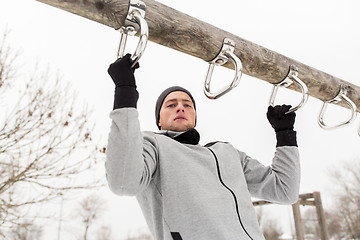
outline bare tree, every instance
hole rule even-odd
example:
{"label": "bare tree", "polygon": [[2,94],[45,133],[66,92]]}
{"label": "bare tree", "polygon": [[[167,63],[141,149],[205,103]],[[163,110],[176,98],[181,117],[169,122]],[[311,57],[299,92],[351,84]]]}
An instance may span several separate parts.
{"label": "bare tree", "polygon": [[78,212],[82,222],[84,225],[84,231],[82,239],[87,240],[88,238],[88,233],[90,228],[93,224],[99,217],[104,210],[105,210],[104,205],[104,201],[97,195],[90,195],[82,200],[80,204],[80,207]]}
{"label": "bare tree", "polygon": [[320,239],[320,227],[318,223],[316,209],[314,208],[309,208],[303,213],[302,217],[302,221],[305,234],[305,235],[314,237],[312,238],[314,239]]}
{"label": "bare tree", "polygon": [[261,228],[263,222],[264,216],[264,210],[263,206],[258,206],[255,208],[258,222]]}
{"label": "bare tree", "polygon": [[107,226],[102,226],[98,229],[97,234],[97,240],[108,240],[112,239],[112,232],[111,227]]}
{"label": "bare tree", "polygon": [[266,214],[262,206],[258,206],[256,209],[257,217],[260,227],[266,240],[278,240],[280,236],[281,236],[283,232],[282,232],[281,228],[276,220],[272,218],[269,214]]}
{"label": "bare tree", "polygon": [[31,222],[22,222],[15,227],[17,228],[12,229],[11,234],[11,239],[16,240],[35,240],[39,239],[42,233],[41,227],[38,226]]}
{"label": "bare tree", "polygon": [[282,233],[281,229],[278,223],[275,219],[270,219],[270,220],[265,223],[267,224],[264,224],[262,229],[263,233],[264,236],[266,240],[278,240]]}
{"label": "bare tree", "polygon": [[125,239],[128,240],[153,240],[152,236],[148,233],[142,233],[138,234],[139,235],[133,237],[129,236]]}
{"label": "bare tree", "polygon": [[335,204],[331,212],[330,221],[333,225],[339,227],[338,232],[335,237],[338,239],[360,239],[360,167],[360,159],[357,160],[345,162],[342,167],[338,167],[334,169],[330,172],[333,182]]}
{"label": "bare tree", "polygon": [[328,234],[329,239],[338,240],[343,239],[344,234],[342,233],[341,226],[341,221],[338,220],[339,216],[337,216],[337,214],[332,211],[330,212],[325,212],[326,216],[326,223]]}
{"label": "bare tree", "polygon": [[[103,179],[98,177],[88,177],[97,164],[100,152],[93,142],[91,135],[94,126],[90,122],[90,111],[79,104],[74,93],[59,78],[53,79],[46,73],[41,75],[36,73],[24,81],[11,77],[15,76],[14,61],[15,55],[11,51],[4,37],[0,40],[0,105],[1,109],[0,122],[0,236],[5,236],[6,229],[10,229],[19,225],[21,220],[33,221],[36,216],[46,217],[42,213],[31,211],[31,207],[43,204],[60,197],[64,198],[78,190],[96,187],[103,185]],[[11,83],[11,88],[6,86]]]}
{"label": "bare tree", "polygon": [[7,45],[6,41],[5,41],[9,33],[8,29],[7,31],[6,29],[1,37],[0,44],[0,89],[5,87],[4,84],[5,81],[10,81],[14,76],[14,71],[15,71],[13,67],[14,66],[14,62],[17,56],[17,54],[13,52],[11,48]]}

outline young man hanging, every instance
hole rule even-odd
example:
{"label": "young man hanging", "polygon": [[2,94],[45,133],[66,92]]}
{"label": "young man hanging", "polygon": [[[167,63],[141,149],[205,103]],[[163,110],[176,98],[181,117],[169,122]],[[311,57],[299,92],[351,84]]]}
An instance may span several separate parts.
{"label": "young man hanging", "polygon": [[108,72],[115,84],[114,110],[110,114],[112,122],[108,140],[106,166],[106,174],[110,189],[116,194],[126,196],[136,196],[150,230],[155,240],[242,240],[249,239],[260,240],[264,239],[257,221],[256,213],[251,200],[251,196],[269,201],[282,204],[292,204],[298,200],[300,177],[300,165],[296,137],[296,133],[293,129],[295,113],[285,114],[291,106],[281,106],[269,107],[267,117],[276,134],[277,140],[276,152],[271,166],[266,166],[233,147],[230,143],[214,142],[203,146],[199,144],[199,133],[195,130],[196,120],[196,107],[194,99],[189,91],[177,86],[166,89],[158,98],[155,110],[155,117],[159,132],[140,131],[137,108],[138,93],[136,89],[134,70],[140,66],[131,67],[130,55],[128,54],[110,65]]}

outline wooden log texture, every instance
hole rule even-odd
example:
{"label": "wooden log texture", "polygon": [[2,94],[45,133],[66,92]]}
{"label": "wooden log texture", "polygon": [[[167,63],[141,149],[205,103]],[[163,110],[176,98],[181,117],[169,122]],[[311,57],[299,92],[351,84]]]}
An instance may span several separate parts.
{"label": "wooden log texture", "polygon": [[[347,96],[356,104],[358,113],[360,111],[360,87],[340,79],[292,59],[249,41],[204,22],[153,0],[144,0],[146,7],[145,19],[149,27],[149,40],[156,43],[202,59],[206,61],[210,61],[218,55],[225,37],[232,39],[236,43],[235,54],[240,57],[243,65],[243,73],[268,82],[273,84],[281,82],[287,75],[290,65],[295,65],[299,72],[298,76],[308,87],[310,96],[314,97],[323,101],[332,100],[338,93],[342,84],[347,90]],[[116,29],[120,28],[126,17],[129,5],[129,0],[36,0],[103,24]],[[296,91],[300,91],[293,83],[289,88]],[[225,64],[224,67],[233,68],[232,64]],[[340,103],[339,105],[348,107],[347,105]]]}

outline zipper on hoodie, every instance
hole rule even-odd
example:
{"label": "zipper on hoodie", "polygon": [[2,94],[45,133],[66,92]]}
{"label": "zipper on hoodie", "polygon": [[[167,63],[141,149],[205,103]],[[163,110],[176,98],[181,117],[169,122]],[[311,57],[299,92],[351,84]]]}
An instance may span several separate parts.
{"label": "zipper on hoodie", "polygon": [[[221,183],[232,195],[233,196],[236,208],[236,210],[239,222],[243,230],[250,239],[253,240],[253,239],[247,231],[244,226],[241,219],[239,211],[239,208],[236,195],[235,194],[232,190],[232,189],[227,186],[223,181],[221,175],[220,168],[217,156],[216,155],[212,149],[211,150],[208,143],[205,147],[207,147],[213,155],[215,159],[216,165],[217,167],[218,177]],[[214,143],[210,144],[213,145]]]}

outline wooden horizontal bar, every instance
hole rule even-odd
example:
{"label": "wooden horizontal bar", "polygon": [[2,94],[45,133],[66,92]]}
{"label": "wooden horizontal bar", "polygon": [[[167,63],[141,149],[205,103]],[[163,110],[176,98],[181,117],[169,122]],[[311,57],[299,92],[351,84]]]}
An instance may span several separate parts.
{"label": "wooden horizontal bar", "polygon": [[[356,104],[358,113],[360,110],[360,87],[323,72],[249,41],[204,22],[153,0],[144,0],[146,7],[145,19],[149,27],[149,40],[162,45],[207,61],[211,60],[217,56],[221,48],[224,37],[232,39],[236,43],[235,54],[241,59],[243,66],[243,73],[268,82],[272,84],[281,82],[287,75],[290,65],[295,65],[298,69],[298,76],[307,86],[309,90],[309,95],[323,101],[331,100],[338,94],[341,85],[347,89],[347,96]],[[129,0],[36,0],[42,2],[100,23],[116,29],[120,28],[126,17],[129,5]],[[289,88],[296,91],[300,91],[293,83]],[[232,68],[232,64],[224,64],[225,67]],[[340,106],[347,106],[341,102]]]}
{"label": "wooden horizontal bar", "polygon": [[253,202],[253,206],[259,206],[263,205],[272,204],[272,202],[265,201],[261,200],[257,201],[255,201]]}
{"label": "wooden horizontal bar", "polygon": [[300,205],[305,206],[315,206],[315,204],[316,206],[315,201],[307,200],[300,199],[299,202]]}
{"label": "wooden horizontal bar", "polygon": [[299,198],[305,200],[310,199],[314,199],[314,193],[307,193],[303,194],[301,194],[300,193]]}

